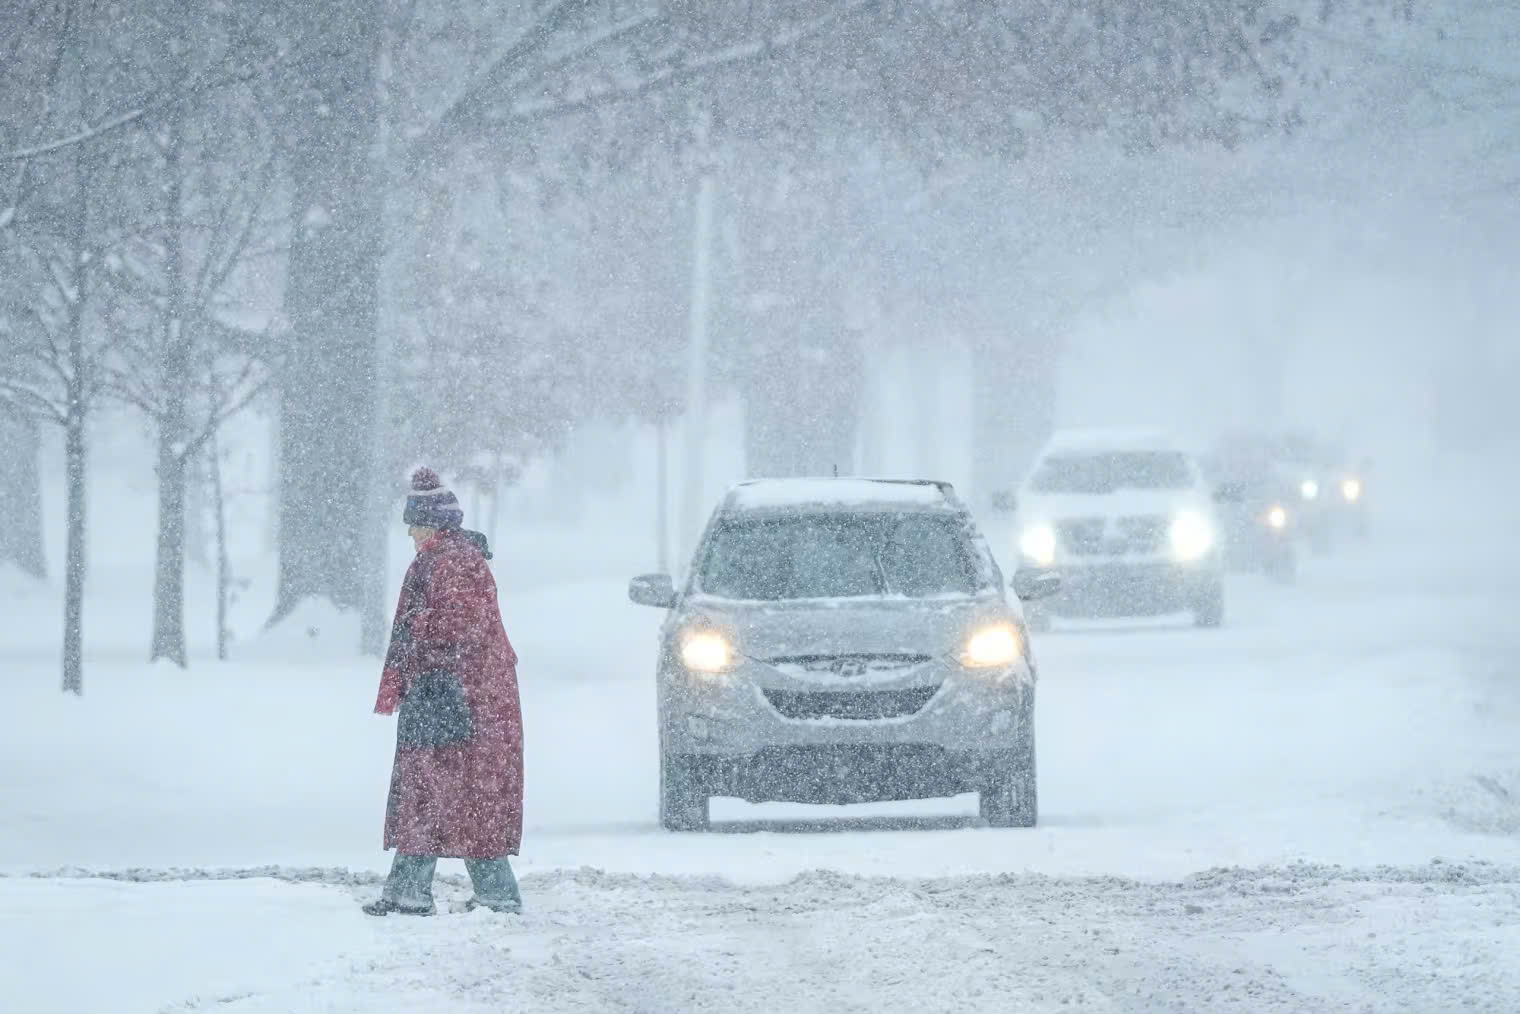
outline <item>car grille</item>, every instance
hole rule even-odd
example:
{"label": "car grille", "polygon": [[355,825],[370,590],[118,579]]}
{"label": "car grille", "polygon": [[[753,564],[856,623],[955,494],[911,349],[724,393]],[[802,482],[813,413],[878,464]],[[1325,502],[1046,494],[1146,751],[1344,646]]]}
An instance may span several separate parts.
{"label": "car grille", "polygon": [[829,718],[865,721],[907,717],[918,713],[940,689],[938,685],[904,689],[884,690],[805,691],[763,689],[763,694],[774,709],[786,719],[812,719]]}
{"label": "car grille", "polygon": [[931,656],[918,654],[848,654],[844,655],[803,655],[768,658],[765,663],[790,676],[813,679],[827,674],[843,679],[852,679],[868,675],[877,678],[905,672],[931,661]]}
{"label": "car grille", "polygon": [[1063,521],[1056,527],[1063,546],[1076,556],[1116,556],[1154,553],[1162,547],[1167,534],[1168,522],[1164,516],[1128,516],[1114,519],[1111,524],[1102,518],[1088,518]]}

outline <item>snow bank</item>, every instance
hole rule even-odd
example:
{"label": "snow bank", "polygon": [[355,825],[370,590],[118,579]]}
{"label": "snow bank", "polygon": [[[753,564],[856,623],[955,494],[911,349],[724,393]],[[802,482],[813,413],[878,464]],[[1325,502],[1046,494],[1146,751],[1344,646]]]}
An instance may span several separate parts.
{"label": "snow bank", "polygon": [[338,609],[326,600],[303,600],[286,618],[233,646],[229,653],[239,661],[277,663],[295,660],[351,663],[360,640],[361,619],[356,611]]}
{"label": "snow bank", "polygon": [[41,580],[23,572],[12,563],[0,562],[0,602],[35,601],[51,595],[51,588],[46,580]]}

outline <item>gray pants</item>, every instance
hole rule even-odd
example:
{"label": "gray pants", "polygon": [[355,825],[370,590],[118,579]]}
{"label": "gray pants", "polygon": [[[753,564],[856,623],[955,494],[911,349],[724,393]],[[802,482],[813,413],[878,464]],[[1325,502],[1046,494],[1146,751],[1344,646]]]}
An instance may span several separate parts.
{"label": "gray pants", "polygon": [[[432,885],[438,859],[430,856],[407,855],[397,852],[383,892],[384,899],[409,908],[431,908],[433,904]],[[521,911],[521,899],[517,882],[507,856],[494,859],[465,859],[464,863],[473,885],[476,900],[483,906],[499,911]]]}

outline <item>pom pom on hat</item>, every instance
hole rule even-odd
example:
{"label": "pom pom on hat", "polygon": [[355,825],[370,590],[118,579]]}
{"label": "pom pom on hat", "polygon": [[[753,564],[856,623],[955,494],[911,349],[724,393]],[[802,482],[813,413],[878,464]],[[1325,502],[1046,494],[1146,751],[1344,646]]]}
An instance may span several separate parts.
{"label": "pom pom on hat", "polygon": [[420,466],[411,474],[411,490],[418,492],[433,492],[442,488],[442,482],[438,474],[432,469],[426,466]]}

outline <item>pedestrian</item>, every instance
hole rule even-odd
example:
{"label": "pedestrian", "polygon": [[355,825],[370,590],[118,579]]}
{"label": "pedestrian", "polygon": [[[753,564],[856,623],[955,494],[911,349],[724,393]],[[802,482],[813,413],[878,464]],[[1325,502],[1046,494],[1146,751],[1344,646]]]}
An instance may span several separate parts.
{"label": "pedestrian", "polygon": [[403,517],[417,551],[403,582],[381,680],[375,712],[397,715],[397,740],[384,829],[384,848],[397,850],[381,897],[363,907],[371,915],[436,913],[431,888],[438,858],[463,858],[475,892],[465,908],[485,907],[497,912],[519,912],[522,900],[508,857],[518,854],[522,829],[523,733],[515,669],[517,658],[504,629],[484,535],[463,529],[463,514],[456,497],[430,468],[415,470]]}

